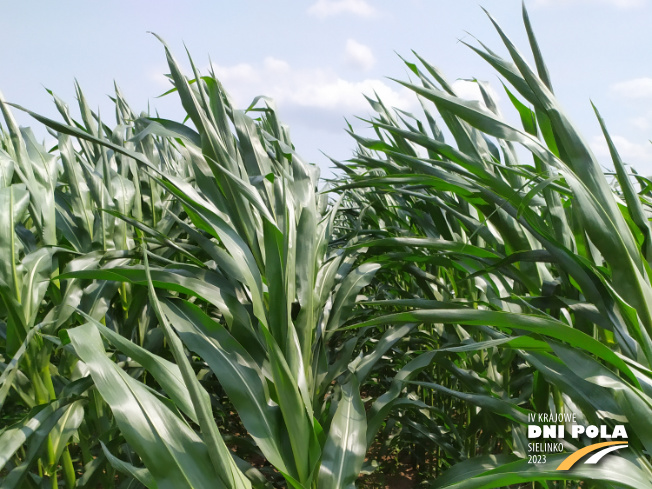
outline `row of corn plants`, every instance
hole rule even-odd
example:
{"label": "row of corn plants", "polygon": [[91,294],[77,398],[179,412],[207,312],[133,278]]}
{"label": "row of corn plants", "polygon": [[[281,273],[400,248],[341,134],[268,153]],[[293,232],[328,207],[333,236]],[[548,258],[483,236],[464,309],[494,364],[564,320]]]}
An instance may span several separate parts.
{"label": "row of corn plants", "polygon": [[[388,272],[376,274],[378,295],[368,304],[386,313],[350,327],[420,323],[419,330],[434,346],[415,348],[403,361],[439,355],[419,377],[410,378],[408,391],[414,395],[413,414],[401,413],[402,429],[408,428],[409,440],[430,443],[430,450],[449,448],[448,462],[456,466],[434,483],[435,487],[495,487],[562,479],[555,469],[566,454],[549,456],[547,465],[536,467],[527,463],[527,416],[537,413],[576,413],[583,424],[628,424],[629,450],[595,467],[574,469],[568,479],[602,479],[607,487],[650,487],[651,474],[652,426],[648,415],[652,410],[650,329],[650,195],[648,178],[628,174],[600,115],[595,111],[611,153],[614,175],[606,176],[586,143],[560,107],[525,9],[524,20],[536,69],[532,69],[498,25],[492,20],[511,58],[506,60],[485,46],[471,47],[503,76],[505,93],[523,125],[517,128],[504,120],[486,84],[477,81],[483,102],[462,100],[438,69],[417,56],[421,66],[405,62],[416,81],[398,82],[413,91],[423,107],[424,117],[388,109],[380,100],[369,100],[377,116],[369,120],[376,137],[354,136],[360,145],[356,156],[344,169],[347,175],[340,188],[356,192],[355,206],[360,209],[354,225],[367,235],[362,243]],[[473,413],[466,424],[452,417],[452,412],[432,402],[426,415],[422,404],[428,394],[463,400]],[[566,450],[573,451],[591,440],[567,441]],[[442,121],[455,143],[447,143],[437,121]],[[527,162],[515,146],[527,149]]]}
{"label": "row of corn plants", "polygon": [[[366,451],[367,422],[359,388],[384,353],[412,328],[392,327],[381,337],[381,347],[363,353],[360,348],[369,338],[361,332],[342,334],[338,330],[348,320],[360,290],[368,284],[380,265],[360,260],[355,250],[332,244],[334,219],[340,207],[319,190],[318,170],[295,155],[287,133],[267,104],[256,121],[233,107],[216,78],[196,76],[190,83],[166,50],[176,90],[196,129],[161,118],[136,117],[117,93],[118,125],[111,130],[88,108],[80,90],[81,123],[72,119],[64,103],[55,98],[65,122],[58,123],[33,114],[58,134],[57,158],[23,135],[4,104],[8,130],[5,139],[7,165],[18,172],[7,177],[9,206],[17,209],[6,241],[17,264],[26,260],[13,243],[28,235],[39,254],[61,258],[40,265],[38,276],[25,267],[36,292],[26,291],[35,310],[30,323],[15,324],[11,315],[21,309],[20,296],[2,295],[8,308],[3,386],[19,419],[2,433],[5,487],[44,486],[86,487],[141,484],[150,487],[267,487],[271,482],[298,487],[346,487],[356,483]],[[39,205],[43,192],[22,175],[22,167],[30,167],[47,160],[52,205],[42,206],[51,216],[38,218],[52,229],[47,243],[31,208]],[[31,372],[31,348],[41,363]],[[31,374],[34,400],[24,392]],[[244,459],[266,461],[260,470]],[[50,389],[39,397],[39,381]]]}
{"label": "row of corn plants", "polygon": [[[133,160],[124,158],[100,145],[55,132],[57,146],[49,152],[38,143],[29,129],[18,128],[8,106],[2,101],[2,109],[8,131],[3,131],[1,150],[3,215],[1,296],[2,308],[3,371],[0,392],[0,414],[3,420],[2,447],[3,487],[58,487],[58,480],[63,479],[68,487],[110,485],[113,470],[105,471],[106,458],[101,456],[103,445],[114,438],[115,427],[106,404],[92,386],[74,351],[62,344],[59,333],[85,317],[98,321],[141,345],[148,342],[148,321],[142,313],[146,303],[136,296],[132,287],[111,281],[59,280],[62,273],[90,268],[119,266],[130,262],[135,249],[134,227],[114,215],[130,214],[148,226],[174,238],[173,221],[168,215],[179,204],[164,197],[162,188],[141,173]],[[95,136],[117,141],[150,156],[156,149],[152,140],[133,144],[126,141],[133,135],[134,116],[117,88],[115,94],[117,126],[112,131],[89,109],[81,91],[77,88],[81,121],[73,120],[66,104],[55,96],[54,101],[64,120]],[[164,155],[171,151],[170,143],[161,139],[157,154]],[[156,164],[166,165],[162,157]]]}
{"label": "row of corn plants", "polygon": [[[9,105],[1,101],[5,124],[0,142],[0,198],[7,212],[0,217],[0,356],[0,488],[251,488],[353,488],[361,475],[383,470],[388,454],[406,449],[432,487],[501,487],[525,483],[540,487],[563,487],[553,455],[545,466],[527,465],[527,414],[573,412],[590,424],[627,423],[630,447],[591,469],[580,468],[563,475],[573,487],[640,487],[651,486],[652,328],[650,269],[649,180],[628,174],[600,118],[616,170],[612,183],[557,103],[526,13],[524,19],[537,69],[533,71],[497,25],[511,61],[484,47],[475,49],[505,79],[507,96],[520,116],[523,129],[505,123],[486,86],[480,83],[484,104],[462,100],[436,68],[419,58],[422,67],[406,62],[417,82],[402,82],[422,102],[423,118],[390,109],[372,98],[374,138],[353,135],[360,147],[334,186],[320,180],[318,168],[301,160],[269,100],[260,97],[245,111],[236,109],[214,74],[185,76],[166,46],[169,76],[191,124],[133,113],[116,87],[116,126],[110,127],[91,109],[78,87],[79,119],[53,94],[62,122],[31,113],[58,141],[49,151],[26,129],[16,127]],[[516,144],[528,150],[532,161],[520,161]],[[454,142],[448,144],[438,124],[443,121]]]}

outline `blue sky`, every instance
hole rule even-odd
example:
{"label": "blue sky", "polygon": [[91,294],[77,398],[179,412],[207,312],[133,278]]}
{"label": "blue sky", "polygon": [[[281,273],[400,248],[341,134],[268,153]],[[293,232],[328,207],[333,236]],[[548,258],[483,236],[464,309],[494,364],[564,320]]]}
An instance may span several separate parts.
{"label": "blue sky", "polygon": [[[281,118],[289,124],[297,151],[310,161],[329,166],[321,151],[341,161],[351,156],[352,140],[344,133],[345,120],[370,114],[362,94],[376,91],[390,104],[418,112],[416,100],[387,77],[407,78],[407,71],[396,53],[413,60],[411,49],[444,71],[466,97],[477,97],[474,85],[462,80],[475,77],[490,82],[508,119],[512,117],[497,76],[459,40],[474,43],[474,36],[501,53],[505,51],[481,7],[488,9],[523,52],[527,50],[519,0],[385,0],[227,1],[116,0],[105,2],[82,0],[37,0],[26,2],[5,2],[0,23],[0,89],[7,99],[49,116],[57,115],[44,86],[74,105],[73,79],[78,79],[90,103],[110,120],[113,114],[108,98],[115,79],[136,111],[156,108],[162,117],[179,118],[182,112],[175,96],[155,98],[167,89],[165,56],[159,42],[146,31],[153,31],[164,37],[179,60],[185,59],[184,42],[198,66],[208,68],[209,56],[225,86],[242,109],[258,94],[274,97]],[[550,71],[556,93],[605,166],[611,166],[589,100],[597,104],[626,162],[647,174],[652,174],[652,66],[649,62],[649,49],[652,45],[652,0],[526,0],[529,12]],[[24,116],[18,117],[22,125],[36,125]]]}

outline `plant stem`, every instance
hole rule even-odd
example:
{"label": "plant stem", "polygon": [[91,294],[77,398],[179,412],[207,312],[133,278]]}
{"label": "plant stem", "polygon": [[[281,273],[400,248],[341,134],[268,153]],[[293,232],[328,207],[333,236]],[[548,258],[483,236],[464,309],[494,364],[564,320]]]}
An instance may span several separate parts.
{"label": "plant stem", "polygon": [[63,452],[61,460],[63,469],[64,480],[67,488],[72,489],[75,487],[76,481],[76,476],[68,446],[66,446]]}

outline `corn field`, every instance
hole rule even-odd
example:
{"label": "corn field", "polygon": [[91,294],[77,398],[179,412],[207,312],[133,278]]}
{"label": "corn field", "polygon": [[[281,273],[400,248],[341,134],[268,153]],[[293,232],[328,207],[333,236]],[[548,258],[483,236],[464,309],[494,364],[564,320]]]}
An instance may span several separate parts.
{"label": "corn field", "polygon": [[[185,73],[163,43],[172,81],[188,122],[134,113],[116,86],[114,126],[98,117],[78,86],[75,111],[52,93],[60,120],[50,119],[0,100],[5,123],[0,138],[0,488],[338,489],[360,487],[499,488],[652,488],[652,180],[626,168],[596,108],[615,172],[607,174],[555,98],[552,82],[524,9],[533,69],[493,19],[508,55],[505,59],[484,45],[469,46],[500,74],[508,100],[521,118],[518,128],[504,119],[486,84],[478,81],[483,103],[461,99],[441,72],[421,56],[405,61],[411,80],[395,82],[409,89],[421,104],[422,114],[404,113],[370,97],[369,135],[349,131],[359,147],[348,162],[332,162],[340,171],[334,180],[321,180],[318,166],[303,161],[270,102],[261,97],[245,110],[237,109],[214,74]],[[564,473],[554,470],[569,453],[598,440],[565,439],[563,453],[549,454],[545,464],[528,463],[528,420],[539,413],[576,415],[579,425],[626,426],[628,447],[594,465],[580,465]],[[18,127],[12,113],[25,110],[58,141],[48,150],[28,129]],[[389,476],[399,468],[409,468],[411,477]]]}

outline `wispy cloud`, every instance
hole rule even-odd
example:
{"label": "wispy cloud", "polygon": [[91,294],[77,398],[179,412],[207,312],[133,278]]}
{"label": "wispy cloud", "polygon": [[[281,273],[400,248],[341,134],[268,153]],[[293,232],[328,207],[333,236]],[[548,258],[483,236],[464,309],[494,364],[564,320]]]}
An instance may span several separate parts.
{"label": "wispy cloud", "polygon": [[[478,83],[470,80],[459,79],[452,83],[452,88],[459,97],[469,100],[477,100],[484,104],[484,101]],[[497,92],[489,85],[485,83],[485,89],[497,104],[501,99]]]}
{"label": "wispy cloud", "polygon": [[[640,171],[647,173],[652,173],[652,143],[645,141],[640,143],[631,141],[631,140],[621,135],[612,135],[612,139],[621,157],[625,163],[635,166]],[[605,167],[613,167],[607,144],[602,136],[595,136],[591,141],[590,145],[597,156]]]}
{"label": "wispy cloud", "polygon": [[375,58],[370,47],[353,39],[348,39],[346,43],[345,52],[345,59],[348,65],[361,70],[367,71],[375,65]]}
{"label": "wispy cloud", "polygon": [[643,131],[649,131],[652,127],[652,111],[648,111],[645,115],[634,117],[628,120],[629,123],[636,128]]}
{"label": "wispy cloud", "polygon": [[635,99],[644,98],[652,98],[652,78],[646,77],[641,77],[617,83],[610,88],[617,94],[625,98]]}
{"label": "wispy cloud", "polygon": [[363,94],[373,97],[376,92],[388,106],[396,107],[406,110],[414,109],[417,104],[416,98],[407,88],[389,85],[385,80],[373,78],[355,79],[346,79],[330,69],[314,68],[295,68],[285,61],[276,58],[268,57],[261,63],[251,64],[245,63],[229,66],[214,65],[216,75],[223,83],[239,107],[246,107],[256,95],[264,95],[272,97],[280,110],[310,109],[314,111],[312,118],[314,125],[319,125],[319,120],[325,113],[336,114],[340,117],[368,113],[370,108]]}
{"label": "wispy cloud", "polygon": [[308,12],[310,14],[318,17],[323,18],[344,14],[350,14],[362,17],[371,17],[375,16],[377,12],[376,9],[364,0],[319,0],[309,7]]}

